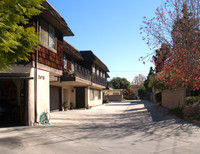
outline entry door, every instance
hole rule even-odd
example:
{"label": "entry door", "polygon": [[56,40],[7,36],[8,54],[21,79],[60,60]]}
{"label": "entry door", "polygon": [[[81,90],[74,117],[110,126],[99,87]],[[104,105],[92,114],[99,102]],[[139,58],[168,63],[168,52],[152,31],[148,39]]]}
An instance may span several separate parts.
{"label": "entry door", "polygon": [[76,108],[85,108],[85,87],[77,87],[76,90]]}

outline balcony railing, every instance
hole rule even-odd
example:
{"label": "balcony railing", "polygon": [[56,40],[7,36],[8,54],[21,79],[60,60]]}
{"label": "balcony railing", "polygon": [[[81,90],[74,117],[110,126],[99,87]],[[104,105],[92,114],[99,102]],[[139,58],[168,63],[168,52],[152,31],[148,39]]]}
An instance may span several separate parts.
{"label": "balcony railing", "polygon": [[98,84],[100,84],[104,86],[106,86],[107,83],[107,79],[100,77],[94,74],[92,74],[93,78],[92,77],[92,81]]}
{"label": "balcony railing", "polygon": [[81,66],[82,65],[75,64],[74,67],[74,71],[75,75],[79,77],[84,79],[91,80],[91,71]]}
{"label": "balcony railing", "polygon": [[93,72],[91,75],[91,71],[88,69],[87,69],[80,65],[75,63],[74,66],[74,71],[64,71],[63,76],[62,78],[61,76],[61,80],[64,81],[75,81],[75,77],[79,77],[83,79],[91,81],[97,84],[99,84],[105,86],[107,85],[107,79],[101,77],[96,75]]}
{"label": "balcony railing", "polygon": [[85,68],[80,65],[76,64],[74,64],[74,71],[68,70],[69,71],[64,71],[63,76],[64,78],[69,79],[70,77],[75,78],[73,77],[78,77],[83,78],[81,79],[91,80],[91,74],[90,76],[91,72],[91,71]]}

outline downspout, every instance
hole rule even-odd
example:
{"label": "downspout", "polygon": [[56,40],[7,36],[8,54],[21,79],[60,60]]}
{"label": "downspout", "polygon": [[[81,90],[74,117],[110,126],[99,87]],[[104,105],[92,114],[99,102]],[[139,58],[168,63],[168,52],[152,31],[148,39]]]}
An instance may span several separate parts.
{"label": "downspout", "polygon": [[[35,52],[35,68],[34,77],[35,75],[34,81],[35,79],[34,84],[34,88],[35,86],[34,90],[34,94],[35,98],[34,96],[35,100],[34,101],[35,105],[34,103],[35,113],[35,123],[37,123],[37,81],[38,71],[37,73],[38,65],[38,50],[39,46]],[[37,34],[39,38],[39,19],[37,16]]]}

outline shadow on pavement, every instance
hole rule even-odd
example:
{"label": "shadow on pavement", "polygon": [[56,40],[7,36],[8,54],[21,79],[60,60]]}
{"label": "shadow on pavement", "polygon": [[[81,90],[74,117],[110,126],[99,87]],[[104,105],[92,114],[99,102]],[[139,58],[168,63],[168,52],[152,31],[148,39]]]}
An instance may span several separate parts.
{"label": "shadow on pavement", "polygon": [[[75,141],[88,140],[92,140],[96,141],[103,140],[116,140],[131,137],[133,143],[135,144],[139,142],[145,142],[154,140],[161,141],[165,138],[173,137],[174,138],[179,138],[179,140],[183,140],[198,131],[200,127],[199,127],[180,119],[173,115],[169,113],[167,109],[160,106],[151,102],[145,101],[132,101],[128,104],[119,103],[119,105],[127,106],[127,108],[124,112],[110,113],[104,112],[102,111],[98,114],[94,114],[93,110],[91,115],[86,111],[81,116],[77,118],[69,117],[60,117],[61,119],[64,118],[73,121],[62,125],[56,125],[44,127],[34,127],[14,128],[10,129],[10,132],[16,131],[20,131],[23,135],[23,140],[27,140],[29,139],[37,141],[36,144],[41,145],[45,145]],[[136,135],[140,134],[139,138],[133,136]],[[117,104],[107,104],[110,106]],[[0,133],[3,133],[3,130],[0,130]],[[9,131],[7,129],[7,134]]]}

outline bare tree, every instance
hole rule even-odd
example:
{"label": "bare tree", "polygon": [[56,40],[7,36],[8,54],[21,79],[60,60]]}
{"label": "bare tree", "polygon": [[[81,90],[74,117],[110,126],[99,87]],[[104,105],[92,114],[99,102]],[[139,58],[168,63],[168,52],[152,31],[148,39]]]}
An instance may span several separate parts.
{"label": "bare tree", "polygon": [[136,76],[135,76],[133,81],[132,82],[133,86],[134,85],[140,86],[143,85],[145,80],[146,80],[146,77],[144,75],[140,74]]}

